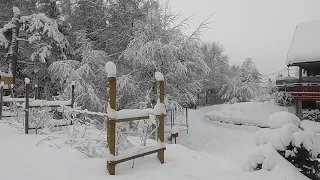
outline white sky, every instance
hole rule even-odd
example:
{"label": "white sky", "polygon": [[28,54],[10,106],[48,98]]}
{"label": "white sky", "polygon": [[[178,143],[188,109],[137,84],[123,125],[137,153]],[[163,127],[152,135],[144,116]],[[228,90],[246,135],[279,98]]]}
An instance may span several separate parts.
{"label": "white sky", "polygon": [[204,20],[209,17],[212,13],[215,13],[211,19],[215,22],[210,25],[210,29],[203,31],[203,39],[208,42],[215,41],[220,43],[224,46],[232,64],[240,64],[245,57],[252,57],[256,65],[262,74],[268,74],[286,68],[285,62],[288,50],[297,24],[308,21],[316,20],[320,20],[320,0],[192,0],[169,0],[171,11],[182,14],[181,19],[191,15],[196,15],[193,19],[194,25],[192,31]]}

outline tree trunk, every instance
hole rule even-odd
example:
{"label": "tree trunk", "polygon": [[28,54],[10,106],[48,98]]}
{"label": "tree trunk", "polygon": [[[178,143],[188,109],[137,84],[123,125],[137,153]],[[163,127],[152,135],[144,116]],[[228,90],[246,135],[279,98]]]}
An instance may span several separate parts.
{"label": "tree trunk", "polygon": [[13,84],[15,84],[15,80],[17,77],[17,70],[18,52],[18,41],[17,39],[19,35],[20,24],[18,19],[20,18],[18,17],[14,17],[14,21],[13,22],[16,27],[12,29],[12,37],[11,46],[9,51],[9,55],[7,60],[11,60],[11,72],[13,76]]}
{"label": "tree trunk", "polygon": [[[0,0],[0,28],[1,28],[11,20],[13,16],[12,7],[12,0]],[[0,46],[0,70],[6,72],[10,71],[9,70],[9,62],[7,61],[6,60],[7,53],[9,49],[10,48],[5,48],[4,46]],[[12,37],[6,37],[10,42],[10,38]]]}

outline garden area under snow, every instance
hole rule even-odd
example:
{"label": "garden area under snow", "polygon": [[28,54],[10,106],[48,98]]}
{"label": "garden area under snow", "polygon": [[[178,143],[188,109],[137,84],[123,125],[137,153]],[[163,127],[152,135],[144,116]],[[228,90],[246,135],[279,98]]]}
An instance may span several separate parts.
{"label": "garden area under snow", "polygon": [[[241,179],[245,180],[266,179],[279,179],[302,180],[308,178],[301,174],[298,169],[281,156],[276,150],[277,136],[271,136],[270,144],[268,139],[257,139],[269,130],[271,134],[278,129],[260,128],[252,125],[246,126],[246,120],[239,126],[233,124],[235,115],[255,118],[257,123],[259,119],[266,125],[270,124],[268,118],[272,113],[283,111],[283,107],[279,107],[272,102],[258,103],[248,103],[228,104],[203,107],[196,110],[190,110],[190,125],[189,133],[181,132],[177,140],[177,144],[166,144],[165,163],[161,165],[154,154],[117,165],[117,176],[110,176],[106,169],[106,159],[103,153],[106,134],[92,126],[84,127],[80,125],[58,128],[46,134],[38,135],[26,135],[8,118],[0,123],[0,141],[2,145],[0,156],[1,162],[0,180],[9,177],[13,180],[24,179],[37,180],[48,179],[74,179],[78,180],[85,179],[175,179],[216,179],[226,180]],[[278,123],[270,123],[275,127],[283,129],[282,125],[290,126],[289,130],[293,132],[297,130],[294,126],[295,121],[285,120]],[[224,115],[225,122],[212,120],[206,117],[214,111],[219,115],[228,111],[230,116]],[[318,130],[314,125],[319,123],[311,122],[300,125],[309,128],[310,132]],[[73,131],[84,132],[82,128],[86,128],[86,133],[71,137]],[[129,137],[130,141],[137,146],[138,139],[134,137]],[[263,164],[261,170],[253,171],[253,168],[257,167],[259,163]],[[90,158],[90,152],[102,155]],[[252,107],[256,111],[250,111]],[[228,118],[231,124],[227,123]],[[147,141],[152,143],[152,139]],[[242,122],[238,119],[237,123]]]}

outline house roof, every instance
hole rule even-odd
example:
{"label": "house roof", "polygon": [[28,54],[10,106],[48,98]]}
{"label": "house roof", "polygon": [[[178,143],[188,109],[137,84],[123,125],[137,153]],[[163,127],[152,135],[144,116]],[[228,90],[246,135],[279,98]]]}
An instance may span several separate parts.
{"label": "house roof", "polygon": [[287,56],[287,65],[289,66],[293,66],[301,64],[311,63],[316,62],[320,62],[320,20],[316,21],[302,23],[298,25],[297,25],[294,36],[291,43]]}

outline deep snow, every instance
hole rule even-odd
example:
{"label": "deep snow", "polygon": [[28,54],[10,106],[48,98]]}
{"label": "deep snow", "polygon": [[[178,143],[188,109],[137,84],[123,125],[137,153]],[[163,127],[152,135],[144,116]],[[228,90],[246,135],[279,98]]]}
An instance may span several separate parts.
{"label": "deep snow", "polygon": [[[75,149],[63,143],[62,139],[56,139],[35,145],[40,141],[48,137],[48,135],[26,135],[21,131],[8,125],[7,123],[0,123],[0,179],[21,180],[21,179],[28,180],[82,180],[93,179],[97,180],[114,179],[129,179],[133,180],[138,179],[170,179],[174,180],[179,179],[196,179],[203,180],[208,179],[231,180],[237,179],[242,180],[268,180],[272,179],[279,180],[287,179],[294,180],[302,180],[307,179],[302,175],[286,161],[282,158],[279,164],[275,164],[275,168],[271,171],[267,171],[263,170],[254,172],[246,172],[243,168],[247,161],[250,155],[255,149],[254,133],[260,129],[255,127],[239,126],[224,124],[213,122],[203,118],[206,113],[221,108],[220,106],[212,106],[189,111],[189,122],[190,128],[188,136],[185,132],[180,132],[177,142],[182,145],[173,145],[167,144],[165,154],[165,163],[161,165],[158,160],[155,154],[142,158],[136,159],[132,168],[133,162],[131,161],[117,165],[116,176],[110,176],[106,169],[106,158],[89,158]],[[57,131],[53,135],[61,135],[66,131]]]}

